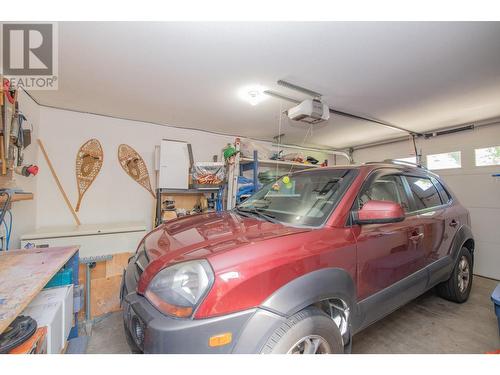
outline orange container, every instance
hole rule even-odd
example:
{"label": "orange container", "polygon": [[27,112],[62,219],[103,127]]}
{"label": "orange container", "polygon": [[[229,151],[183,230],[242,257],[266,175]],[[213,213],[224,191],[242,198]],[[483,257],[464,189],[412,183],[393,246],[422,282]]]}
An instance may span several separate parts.
{"label": "orange container", "polygon": [[46,354],[47,352],[46,343],[46,339],[47,327],[39,327],[31,337],[20,345],[11,350],[8,354]]}

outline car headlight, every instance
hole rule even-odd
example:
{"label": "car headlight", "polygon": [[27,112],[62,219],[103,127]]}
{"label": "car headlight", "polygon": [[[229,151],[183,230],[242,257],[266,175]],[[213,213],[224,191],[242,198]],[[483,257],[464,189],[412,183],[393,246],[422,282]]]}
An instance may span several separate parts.
{"label": "car headlight", "polygon": [[151,281],[146,289],[145,296],[156,308],[165,313],[173,316],[185,318],[191,316],[196,308],[213,284],[214,278],[213,272],[209,264],[206,260],[196,260],[175,264],[160,271]]}

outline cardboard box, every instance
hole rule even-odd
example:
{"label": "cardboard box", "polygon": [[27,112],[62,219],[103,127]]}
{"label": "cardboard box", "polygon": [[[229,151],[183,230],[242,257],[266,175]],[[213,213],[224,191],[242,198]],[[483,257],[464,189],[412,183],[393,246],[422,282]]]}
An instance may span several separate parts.
{"label": "cardboard box", "polygon": [[32,317],[37,323],[38,327],[47,327],[47,354],[59,354],[64,347],[65,342],[62,339],[63,335],[62,316],[62,303],[57,302],[36,306],[29,306],[23,311],[22,315],[26,315]]}
{"label": "cardboard box", "polygon": [[62,319],[60,323],[62,328],[62,334],[61,339],[64,346],[74,322],[73,311],[74,304],[73,301],[73,284],[65,286],[46,289],[40,292],[34,300],[30,304],[28,307],[35,306],[40,306],[53,303],[58,303],[62,304]]}

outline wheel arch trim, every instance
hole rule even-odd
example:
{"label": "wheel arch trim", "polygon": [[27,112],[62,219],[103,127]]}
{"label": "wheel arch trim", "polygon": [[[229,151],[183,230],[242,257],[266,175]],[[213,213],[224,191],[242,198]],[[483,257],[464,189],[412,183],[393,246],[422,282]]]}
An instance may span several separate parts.
{"label": "wheel arch trim", "polygon": [[310,305],[318,302],[334,298],[343,300],[352,310],[355,306],[356,298],[356,290],[354,282],[348,272],[343,269],[337,268],[324,268],[306,274],[289,282],[277,290],[261,304],[260,308],[268,310],[282,316],[290,316]]}
{"label": "wheel arch trim", "polygon": [[[357,310],[355,286],[351,276],[343,269],[337,268],[324,268],[306,274],[291,281],[278,289],[259,306],[256,312],[249,320],[244,327],[233,350],[233,353],[259,353],[270,335],[289,317],[308,306],[318,302],[330,299],[339,299],[345,302],[351,310],[351,321],[355,319],[352,313]],[[349,335],[353,328],[349,328]]]}
{"label": "wheel arch trim", "polygon": [[451,245],[450,254],[455,262],[458,258],[459,253],[462,247],[464,247],[467,242],[472,242],[472,249],[470,249],[472,257],[473,256],[475,243],[471,228],[464,224],[459,228],[455,234]]}

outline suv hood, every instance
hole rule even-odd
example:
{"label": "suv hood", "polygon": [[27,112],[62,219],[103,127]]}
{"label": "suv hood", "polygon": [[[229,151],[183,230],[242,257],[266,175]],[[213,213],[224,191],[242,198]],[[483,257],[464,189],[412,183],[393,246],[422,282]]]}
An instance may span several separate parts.
{"label": "suv hood", "polygon": [[[261,241],[276,237],[311,230],[307,228],[297,228],[274,223],[251,217],[244,217],[234,212],[227,211],[220,213],[212,213],[189,216],[172,221],[159,227],[144,239],[150,262],[159,258],[177,258],[186,256],[197,250],[197,258],[203,257],[239,246]],[[205,252],[198,252],[202,248]]]}
{"label": "suv hood", "polygon": [[139,281],[138,290],[144,289],[151,279],[156,273],[171,263],[202,258],[208,258],[212,255],[239,247],[278,237],[308,231],[312,229],[291,227],[266,221],[251,217],[244,217],[232,211],[225,211],[220,213],[211,213],[188,216],[171,221],[158,227],[144,238],[144,246],[147,251],[147,265],[143,264],[144,270]]}

